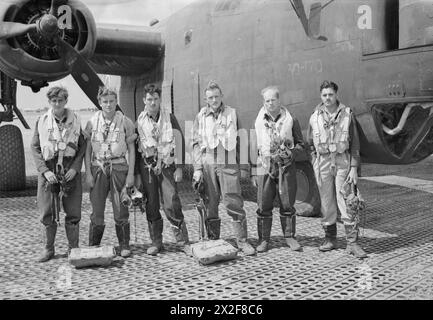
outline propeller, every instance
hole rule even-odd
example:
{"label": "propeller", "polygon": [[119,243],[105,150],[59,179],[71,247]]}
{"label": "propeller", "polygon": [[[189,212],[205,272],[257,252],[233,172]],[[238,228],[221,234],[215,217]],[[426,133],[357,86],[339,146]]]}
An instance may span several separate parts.
{"label": "propeller", "polygon": [[22,35],[37,29],[37,24],[25,24],[13,22],[1,22],[0,25],[0,40],[6,39]]}
{"label": "propeller", "polygon": [[327,41],[327,38],[319,34],[320,30],[320,14],[323,9],[328,5],[335,0],[331,0],[323,6],[322,6],[320,2],[313,3],[310,8],[310,13],[308,18],[307,18],[303,2],[302,0],[290,0],[291,4],[301,23],[307,36],[312,39],[316,40]]}
{"label": "propeller", "polygon": [[[58,10],[60,6],[68,4],[68,0],[52,0],[49,10],[38,20],[33,24],[26,24],[11,22],[0,22],[0,40],[18,36],[31,32],[35,32],[50,42],[56,45],[60,58],[64,63],[65,68],[70,71],[71,75],[83,91],[89,98],[97,108],[100,108],[97,96],[100,87],[105,85],[97,74],[82,55],[73,46],[63,39],[62,32],[59,32],[58,17]],[[117,110],[121,110],[117,106]]]}
{"label": "propeller", "polygon": [[61,38],[57,38],[57,42],[59,50],[60,56],[64,57],[65,64],[67,68],[71,70],[71,74],[74,79],[83,91],[95,105],[96,107],[100,108],[97,96],[99,88],[105,85],[93,69],[87,62],[85,58],[68,43]]}

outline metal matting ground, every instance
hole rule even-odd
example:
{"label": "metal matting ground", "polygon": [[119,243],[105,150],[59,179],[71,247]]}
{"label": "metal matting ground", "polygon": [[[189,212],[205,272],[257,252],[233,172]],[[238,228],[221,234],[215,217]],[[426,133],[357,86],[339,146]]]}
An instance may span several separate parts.
{"label": "metal matting ground", "polygon": [[[318,248],[324,238],[319,218],[298,217],[297,238],[303,246],[303,252],[292,252],[285,245],[279,221],[278,210],[274,210],[271,248],[268,252],[251,257],[241,256],[233,261],[207,266],[200,265],[177,249],[168,221],[164,218],[164,235],[165,251],[154,258],[145,254],[150,242],[146,219],[137,211],[137,239],[135,239],[134,216],[131,211],[131,241],[133,256],[126,259],[117,257],[111,266],[104,268],[75,269],[69,265],[65,255],[67,248],[63,222],[56,235],[56,258],[46,263],[36,263],[42,244],[35,195],[20,194],[17,198],[0,197],[1,224],[0,229],[1,256],[0,265],[0,299],[220,299],[224,300],[243,299],[433,299],[433,219],[432,215],[433,199],[430,194],[401,187],[365,181],[361,181],[360,188],[367,203],[363,224],[361,243],[369,255],[368,259],[359,260],[345,253],[344,226],[338,223],[338,237],[339,249],[326,253],[319,253]],[[191,240],[198,241],[197,213],[193,207],[194,197],[186,182],[180,186],[180,193]],[[249,237],[253,245],[257,245],[255,189],[244,186],[245,206],[248,217]],[[80,227],[80,245],[87,245],[89,217],[91,210],[88,194],[84,193]],[[105,233],[101,243],[117,245],[111,204],[107,201]],[[234,242],[230,219],[220,206],[220,215],[222,219],[222,237]]]}

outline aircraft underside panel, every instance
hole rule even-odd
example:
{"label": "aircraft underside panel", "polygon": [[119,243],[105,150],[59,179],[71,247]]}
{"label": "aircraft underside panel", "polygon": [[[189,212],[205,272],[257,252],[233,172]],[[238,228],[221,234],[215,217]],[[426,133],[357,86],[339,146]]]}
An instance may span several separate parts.
{"label": "aircraft underside panel", "polygon": [[385,163],[413,163],[421,160],[433,153],[433,68],[433,47],[429,46],[412,48],[365,56],[363,57],[362,66],[363,78],[365,79],[364,92],[367,113],[356,116],[363,129],[361,136],[363,158],[368,162]]}

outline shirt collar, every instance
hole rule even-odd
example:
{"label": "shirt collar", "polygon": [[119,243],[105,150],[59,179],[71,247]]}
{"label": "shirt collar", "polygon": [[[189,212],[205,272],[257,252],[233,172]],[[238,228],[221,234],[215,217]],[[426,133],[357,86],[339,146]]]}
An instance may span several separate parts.
{"label": "shirt collar", "polygon": [[52,114],[57,124],[58,123],[65,123],[67,119],[68,113],[67,109],[65,109],[65,111],[64,115],[60,118],[59,118],[55,115],[53,111],[52,110]]}
{"label": "shirt collar", "polygon": [[155,117],[151,116],[149,112],[146,110],[142,111],[144,112],[144,116],[147,117],[149,117],[150,118],[156,122],[158,121],[160,116],[160,112],[157,113]]}
{"label": "shirt collar", "polygon": [[279,113],[274,120],[274,118],[272,116],[267,110],[265,107],[263,107],[265,112],[264,113],[264,118],[266,121],[270,121],[277,122],[284,114],[285,116],[285,111],[283,107],[282,106]]}
{"label": "shirt collar", "polygon": [[[330,114],[329,112],[323,103],[321,103],[318,107],[319,113],[325,113]],[[337,107],[336,111],[337,115],[339,111],[344,107],[343,104],[341,104],[337,99],[337,103],[336,101],[338,107]]]}
{"label": "shirt collar", "polygon": [[216,118],[217,118],[219,114],[224,112],[225,108],[225,107],[224,103],[221,103],[221,104],[215,112],[208,104],[207,106],[205,114],[205,116],[209,116],[211,114]]}

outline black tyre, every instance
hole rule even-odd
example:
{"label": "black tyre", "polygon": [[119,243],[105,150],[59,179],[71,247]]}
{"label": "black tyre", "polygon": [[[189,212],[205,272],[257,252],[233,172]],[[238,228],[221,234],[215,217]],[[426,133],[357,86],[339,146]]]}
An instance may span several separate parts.
{"label": "black tyre", "polygon": [[320,205],[321,207],[320,197],[313,170],[311,163],[307,161],[301,162],[296,162],[297,176],[297,191],[295,207],[296,209],[297,215],[307,217],[316,217],[320,216]]}
{"label": "black tyre", "polygon": [[22,135],[20,129],[13,125],[5,125],[0,127],[0,191],[12,191],[25,189],[26,185],[25,160],[23,141]]}

